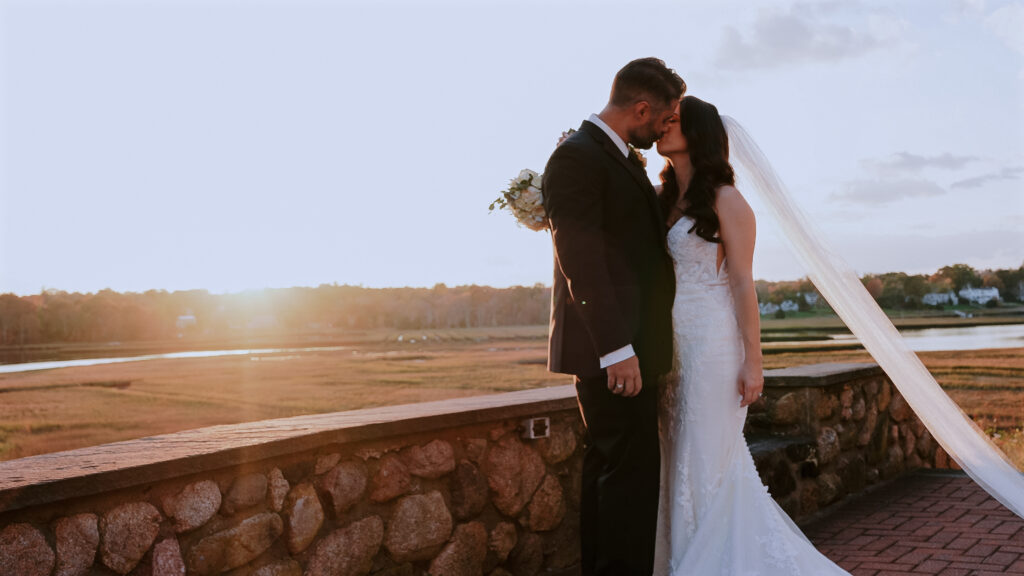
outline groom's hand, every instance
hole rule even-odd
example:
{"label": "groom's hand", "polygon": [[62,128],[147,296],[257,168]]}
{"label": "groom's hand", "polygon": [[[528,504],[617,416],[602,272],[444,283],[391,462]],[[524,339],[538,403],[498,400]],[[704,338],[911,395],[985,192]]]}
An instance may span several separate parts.
{"label": "groom's hand", "polygon": [[614,394],[620,395],[624,397],[633,397],[640,393],[642,386],[639,364],[637,356],[634,356],[607,367],[608,381],[608,389]]}

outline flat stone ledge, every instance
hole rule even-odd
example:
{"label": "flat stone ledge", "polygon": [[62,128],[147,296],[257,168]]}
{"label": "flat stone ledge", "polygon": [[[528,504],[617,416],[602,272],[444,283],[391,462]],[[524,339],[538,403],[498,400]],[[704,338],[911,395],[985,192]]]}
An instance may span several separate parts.
{"label": "flat stone ledge", "polygon": [[822,387],[856,380],[884,375],[884,371],[875,363],[822,363],[781,369],[767,370],[764,373],[766,387]]}
{"label": "flat stone ledge", "polygon": [[404,435],[410,435],[566,410],[578,410],[573,385],[551,387],[438,401],[216,426],[0,462],[0,513],[81,497],[94,495],[315,449],[325,445],[366,441]]}

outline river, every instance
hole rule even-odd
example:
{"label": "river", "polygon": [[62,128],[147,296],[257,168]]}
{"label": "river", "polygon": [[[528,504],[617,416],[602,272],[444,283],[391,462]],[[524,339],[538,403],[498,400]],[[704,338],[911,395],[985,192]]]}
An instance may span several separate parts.
{"label": "river", "polygon": [[[917,329],[905,329],[900,332],[914,351],[942,351],[1024,347],[1024,324],[1007,325],[989,325],[964,327]],[[0,374],[82,366],[88,366],[159,359],[196,358],[239,355],[246,356],[291,353],[328,352],[346,350],[352,347],[330,347],[278,348],[194,351],[119,357],[75,359],[4,364],[0,365]],[[855,342],[856,338],[850,334],[831,334],[827,337],[834,342]],[[815,341],[803,340],[792,344],[811,344]]]}

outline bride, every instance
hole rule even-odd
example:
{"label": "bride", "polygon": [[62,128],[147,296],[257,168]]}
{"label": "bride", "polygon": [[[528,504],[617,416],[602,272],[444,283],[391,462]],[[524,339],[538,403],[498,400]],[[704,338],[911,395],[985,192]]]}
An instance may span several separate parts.
{"label": "bride", "polygon": [[759,315],[752,274],[755,222],[752,210],[736,188],[725,127],[715,106],[689,95],[680,101],[677,118],[656,147],[667,160],[659,196],[668,226],[668,246],[675,263],[676,287],[673,316],[677,366],[662,388],[659,418],[662,452],[662,486],[656,554],[657,573],[675,576],[715,574],[732,575],[826,576],[848,573],[819,553],[773,499],[760,480],[742,432],[748,406],[760,396],[763,386]]}

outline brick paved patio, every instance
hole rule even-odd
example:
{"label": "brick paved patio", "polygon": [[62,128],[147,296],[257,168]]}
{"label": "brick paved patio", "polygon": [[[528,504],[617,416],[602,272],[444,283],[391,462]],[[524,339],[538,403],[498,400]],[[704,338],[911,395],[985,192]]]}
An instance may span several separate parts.
{"label": "brick paved patio", "polygon": [[923,574],[947,576],[989,576],[1007,574],[1024,575],[1024,521],[990,497],[962,472],[922,470],[849,502],[825,518],[803,527],[805,532],[821,551],[856,576],[919,576]]}

